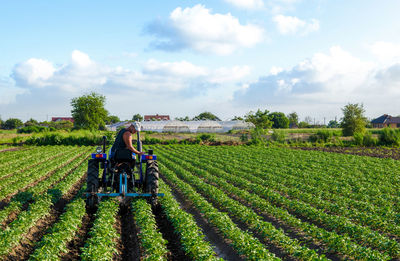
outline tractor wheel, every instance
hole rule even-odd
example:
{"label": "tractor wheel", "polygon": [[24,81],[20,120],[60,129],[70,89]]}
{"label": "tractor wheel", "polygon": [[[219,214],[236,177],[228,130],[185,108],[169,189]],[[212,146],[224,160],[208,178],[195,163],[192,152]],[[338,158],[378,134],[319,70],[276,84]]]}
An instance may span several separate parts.
{"label": "tractor wheel", "polygon": [[[147,164],[146,170],[145,183],[145,191],[146,193],[157,194],[158,192],[158,184],[159,174],[158,163],[155,161],[149,161]],[[154,205],[157,203],[157,196],[152,196],[151,199],[151,204]]]}
{"label": "tractor wheel", "polygon": [[94,212],[97,207],[99,203],[99,199],[96,193],[94,186],[93,185],[91,191],[88,190],[88,192],[92,192],[94,193],[90,194],[89,194],[86,200],[86,207],[89,211]]}
{"label": "tractor wheel", "polygon": [[97,192],[99,187],[99,178],[98,180],[99,172],[99,164],[98,160],[94,159],[90,159],[88,163],[87,180],[87,192]]}

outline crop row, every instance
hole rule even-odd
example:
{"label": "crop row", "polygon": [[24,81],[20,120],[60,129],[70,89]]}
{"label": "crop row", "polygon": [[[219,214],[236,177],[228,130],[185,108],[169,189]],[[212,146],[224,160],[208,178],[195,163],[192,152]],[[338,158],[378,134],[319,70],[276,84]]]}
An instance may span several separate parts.
{"label": "crop row", "polygon": [[168,156],[164,153],[162,162],[169,168],[174,168],[175,174],[176,174],[194,187],[204,195],[213,195],[208,198],[216,205],[223,210],[228,212],[231,216],[240,220],[245,223],[254,231],[261,236],[282,249],[287,255],[291,255],[302,260],[307,260],[311,259],[316,260],[326,260],[325,258],[320,256],[313,250],[301,245],[299,241],[289,237],[281,230],[277,229],[270,223],[265,221],[251,209],[236,201],[230,198],[222,191],[211,185],[205,183],[199,178],[193,175],[182,167],[183,161],[175,162],[169,161],[177,158],[172,156],[168,161]]}
{"label": "crop row", "polygon": [[56,202],[76,184],[78,178],[82,177],[84,173],[83,170],[85,165],[82,164],[80,168],[79,166],[73,173],[69,175],[59,183],[53,187],[53,190],[36,197],[35,200],[26,211],[22,211],[14,221],[10,223],[8,227],[4,230],[0,231],[0,238],[3,238],[0,242],[0,256],[7,254],[11,251],[13,247],[17,245],[25,233],[27,233],[29,229],[35,225],[38,220],[49,215],[52,205]]}
{"label": "crop row", "polygon": [[[56,170],[56,172],[47,179],[44,180],[24,192],[17,195],[11,200],[10,204],[0,211],[0,224],[12,213],[18,214],[21,210],[23,205],[27,203],[31,200],[36,196],[41,194],[51,187],[55,183],[63,178],[67,179],[71,179],[73,177],[82,175],[80,171],[86,164],[82,164],[87,156],[83,153],[77,160],[61,168]],[[72,171],[73,172],[65,177],[65,175]],[[53,193],[58,190],[53,189]],[[79,167],[78,171],[74,171]]]}
{"label": "crop row", "polygon": [[54,160],[48,161],[30,169],[18,174],[13,176],[8,179],[1,181],[6,182],[9,183],[1,189],[0,194],[0,200],[4,199],[12,194],[22,190],[28,185],[45,176],[55,171],[59,168],[73,161],[81,155],[85,149],[80,149],[78,152],[73,150],[61,156]]}
{"label": "crop row", "polygon": [[80,189],[76,198],[66,206],[65,211],[60,217],[58,221],[46,234],[39,243],[35,246],[36,248],[34,252],[30,257],[29,260],[59,260],[62,254],[68,252],[67,244],[73,239],[82,224],[82,219],[86,212],[84,199],[81,197],[83,192],[86,190],[86,185]]}
{"label": "crop row", "polygon": [[173,154],[173,161],[175,165],[183,166],[192,173],[197,175],[211,184],[215,184],[222,189],[229,195],[234,198],[239,198],[241,202],[244,202],[256,209],[258,209],[300,231],[311,238],[315,238],[324,243],[327,247],[328,252],[332,251],[356,258],[382,260],[387,259],[388,258],[378,252],[355,244],[346,236],[340,236],[335,233],[324,230],[306,222],[303,222],[299,219],[293,216],[285,210],[279,208],[272,205],[266,200],[258,196],[257,193],[252,193],[234,186],[226,181],[237,183],[243,188],[250,188],[254,186],[232,173],[229,174],[209,165],[207,166],[201,161],[187,159],[187,162],[184,161],[185,157],[179,154],[183,160],[180,160]]}
{"label": "crop row", "polygon": [[165,196],[159,198],[160,203],[162,208],[168,219],[172,224],[175,230],[175,233],[178,235],[184,250],[186,254],[194,260],[209,260],[207,261],[216,260],[220,259],[215,257],[216,255],[211,246],[208,242],[204,240],[204,235],[200,228],[197,225],[192,215],[191,215],[180,208],[180,204],[176,201],[172,194],[171,190],[161,179],[159,182],[160,187],[159,192],[165,194]]}
{"label": "crop row", "polygon": [[279,260],[263,246],[258,239],[254,238],[250,233],[242,231],[229,217],[226,213],[220,212],[215,208],[189,185],[177,178],[173,170],[171,170],[159,162],[160,166],[162,169],[162,173],[177,189],[183,193],[188,200],[192,202],[195,207],[199,210],[210,223],[218,229],[221,233],[231,244],[238,253],[246,256],[248,260]]}
{"label": "crop row", "polygon": [[[330,214],[343,216],[351,219],[351,220],[364,226],[368,226],[375,229],[395,235],[400,237],[400,228],[394,221],[394,213],[390,214],[387,208],[385,213],[374,213],[374,211],[359,211],[356,209],[350,208],[340,200],[333,202],[328,201],[308,192],[306,184],[293,183],[291,187],[281,183],[287,183],[287,179],[278,173],[275,175],[261,173],[255,170],[251,165],[246,163],[242,164],[232,161],[228,165],[219,160],[210,160],[207,154],[198,150],[194,151],[190,153],[197,155],[203,165],[208,165],[212,164],[213,167],[217,167],[229,173],[234,172],[249,179],[252,182],[261,185],[267,186],[277,191],[282,195],[286,195],[291,198],[300,200],[309,204]],[[274,171],[269,168],[269,172]],[[189,153],[187,150],[183,153]],[[248,175],[248,173],[252,173],[252,175]]]}
{"label": "crop row", "polygon": [[139,237],[142,252],[141,257],[144,260],[163,260],[167,259],[168,250],[166,246],[167,242],[162,236],[162,234],[158,231],[156,222],[150,204],[149,205],[145,199],[137,199],[132,202],[132,208],[134,216],[135,223],[139,230],[138,239]]}

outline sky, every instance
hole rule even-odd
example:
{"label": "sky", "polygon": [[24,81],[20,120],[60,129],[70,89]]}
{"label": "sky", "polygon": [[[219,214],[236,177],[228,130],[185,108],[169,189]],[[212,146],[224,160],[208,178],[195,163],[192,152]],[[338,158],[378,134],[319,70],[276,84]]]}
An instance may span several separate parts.
{"label": "sky", "polygon": [[0,2],[0,116],[3,120],[14,117],[26,120],[33,118],[42,121],[55,116],[71,116],[71,99],[93,92],[106,96],[106,109],[123,120],[132,118],[133,114],[169,114],[172,118],[188,116],[192,117],[207,110],[225,121],[258,109],[286,113],[297,112],[301,120],[310,117],[320,123],[342,117],[342,108],[349,103],[363,103],[368,118],[375,118],[385,113],[395,116],[400,114],[400,20],[398,16],[400,0],[377,1],[373,0],[284,0],[142,1],[87,1],[69,0],[51,1],[5,0]]}

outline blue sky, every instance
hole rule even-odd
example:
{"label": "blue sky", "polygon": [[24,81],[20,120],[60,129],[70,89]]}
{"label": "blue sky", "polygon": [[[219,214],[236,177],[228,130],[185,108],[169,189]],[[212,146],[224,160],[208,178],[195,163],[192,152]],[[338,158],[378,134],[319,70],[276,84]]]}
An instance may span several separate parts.
{"label": "blue sky", "polygon": [[295,111],[303,118],[309,116],[320,121],[341,117],[341,107],[350,102],[363,103],[368,117],[377,117],[384,113],[400,115],[400,21],[398,17],[400,0],[375,1],[371,0],[335,1],[321,0],[216,0],[212,1],[1,1],[0,6],[0,115],[2,119],[17,117],[25,120],[31,117],[42,120],[52,116],[70,116],[70,99],[94,91],[106,95],[108,112],[127,120],[134,114],[169,114],[173,117],[192,116],[204,111],[211,111],[224,120],[259,108],[288,113]]}

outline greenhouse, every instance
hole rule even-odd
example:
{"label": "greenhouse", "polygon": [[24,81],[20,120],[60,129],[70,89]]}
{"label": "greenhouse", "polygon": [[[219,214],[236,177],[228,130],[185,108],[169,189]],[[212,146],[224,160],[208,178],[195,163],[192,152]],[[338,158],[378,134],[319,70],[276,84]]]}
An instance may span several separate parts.
{"label": "greenhouse", "polygon": [[[185,133],[218,133],[227,132],[231,130],[238,130],[249,129],[254,128],[254,124],[248,122],[240,121],[182,121],[173,120],[169,121],[141,121],[142,131],[164,132]],[[128,127],[131,122],[128,121],[106,126],[109,131],[115,131],[122,127]]]}

